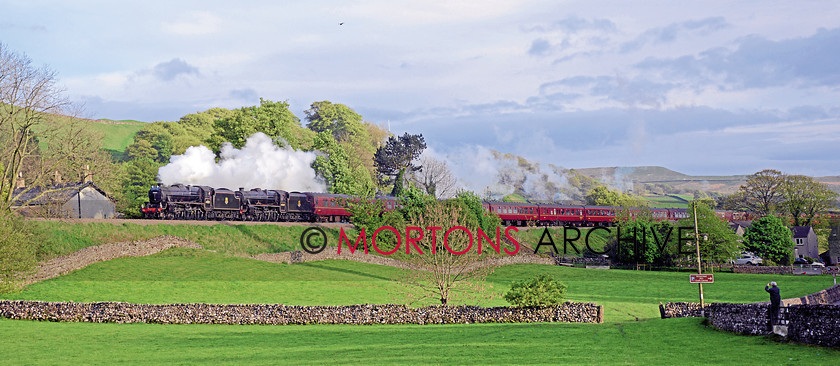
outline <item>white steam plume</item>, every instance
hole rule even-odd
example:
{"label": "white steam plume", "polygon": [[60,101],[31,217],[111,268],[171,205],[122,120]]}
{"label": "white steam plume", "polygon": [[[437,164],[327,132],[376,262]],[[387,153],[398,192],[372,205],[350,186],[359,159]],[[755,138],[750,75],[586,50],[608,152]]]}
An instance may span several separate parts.
{"label": "white steam plume", "polygon": [[279,189],[289,191],[302,191],[323,192],[326,186],[317,179],[311,165],[316,157],[315,153],[299,151],[289,148],[278,148],[269,137],[262,133],[256,133],[248,138],[242,149],[237,149],[227,142],[222,145],[220,162],[216,162],[214,153],[205,146],[190,146],[183,155],[171,156],[169,164],[160,168],[158,174],[160,182],[167,185],[177,184],[204,185],[216,188],[227,188],[231,189],[246,188]]}

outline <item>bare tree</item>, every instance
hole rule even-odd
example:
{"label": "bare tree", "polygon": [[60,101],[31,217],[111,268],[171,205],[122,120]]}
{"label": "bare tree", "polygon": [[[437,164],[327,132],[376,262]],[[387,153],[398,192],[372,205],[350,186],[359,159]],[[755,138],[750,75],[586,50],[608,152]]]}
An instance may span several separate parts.
{"label": "bare tree", "polygon": [[779,171],[771,169],[767,169],[758,172],[748,177],[744,185],[740,187],[738,192],[735,193],[733,198],[740,208],[766,215],[776,212],[779,205],[783,199],[783,187],[786,177],[784,174]]}
{"label": "bare tree", "polygon": [[441,161],[428,156],[421,157],[421,169],[412,173],[410,180],[417,186],[437,198],[450,198],[456,193],[457,187],[457,180],[452,173],[445,161]]}
{"label": "bare tree", "polygon": [[[62,188],[39,189],[40,195],[25,195],[36,187],[46,187],[57,170],[67,177],[76,177],[85,165],[100,168],[108,163],[100,149],[102,138],[90,132],[86,121],[70,117],[70,104],[63,94],[63,90],[58,87],[55,73],[46,67],[36,68],[26,56],[9,50],[5,45],[0,44],[0,213],[8,212],[13,205],[25,205]],[[26,188],[16,190],[20,179],[25,179]],[[24,203],[22,197],[27,197]]]}
{"label": "bare tree", "polygon": [[[470,244],[470,239],[462,230],[455,230],[447,236],[444,243],[444,236],[449,229],[459,226],[465,226],[467,213],[453,202],[435,202],[429,206],[419,219],[420,228],[435,227],[440,228],[433,238],[431,232],[425,231],[423,239],[417,243],[417,247],[411,246],[412,255],[407,260],[417,268],[408,275],[398,279],[409,303],[430,299],[438,300],[443,305],[447,305],[452,299],[478,299],[489,298],[486,278],[496,267],[492,265],[482,265],[477,248],[477,238],[473,238],[475,243]],[[477,233],[477,227],[466,226],[473,233]],[[415,252],[418,247],[423,254]]]}

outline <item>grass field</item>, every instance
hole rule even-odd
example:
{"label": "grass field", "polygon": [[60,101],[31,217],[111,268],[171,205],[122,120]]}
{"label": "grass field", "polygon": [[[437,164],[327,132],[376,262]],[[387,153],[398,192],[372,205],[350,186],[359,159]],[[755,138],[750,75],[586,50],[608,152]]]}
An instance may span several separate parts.
{"label": "grass field", "polygon": [[[121,241],[144,240],[163,235],[174,235],[193,241],[208,249],[229,254],[255,254],[300,250],[300,237],[306,226],[219,224],[210,226],[198,225],[181,225],[159,224],[142,225],[130,223],[75,223],[55,221],[31,221],[40,233],[41,240],[40,259],[44,260],[68,254],[89,246]],[[523,250],[534,250],[524,248],[535,248],[540,241],[544,229],[522,229],[514,234],[523,245]],[[563,249],[563,228],[550,228],[551,237],[560,252],[566,251],[569,256],[579,255],[571,246]],[[590,239],[593,249],[601,251],[606,244],[607,238],[603,231],[596,231]],[[339,230],[327,228],[328,244],[337,247],[339,239]],[[586,231],[581,228],[581,239],[574,241],[580,251],[584,251]],[[353,230],[347,230],[346,235],[355,240],[357,233]],[[540,253],[548,253],[547,247],[540,247]],[[393,258],[402,258],[399,254]]]}
{"label": "grass field", "polygon": [[[0,364],[207,363],[236,364],[250,363],[267,364],[549,364],[835,364],[840,358],[840,350],[777,342],[773,338],[741,336],[704,327],[700,319],[658,319],[658,301],[697,301],[697,287],[688,283],[687,273],[590,269],[537,265],[513,265],[498,268],[488,279],[497,298],[483,302],[483,306],[507,305],[501,296],[514,281],[549,272],[569,285],[568,300],[597,302],[605,307],[605,324],[515,324],[356,326],[249,326],[52,323],[0,319],[0,336],[5,340]],[[345,261],[323,261],[290,265],[269,263],[229,255],[239,251],[279,249],[273,237],[286,230],[293,237],[293,229],[264,226],[238,227],[223,225],[183,228],[170,225],[152,225],[139,228],[128,225],[97,224],[69,225],[44,222],[55,252],[71,251],[110,238],[134,236],[146,231],[150,237],[167,230],[189,236],[216,251],[175,248],[150,256],[123,258],[95,264],[53,279],[34,284],[19,293],[3,294],[0,298],[57,301],[123,301],[141,303],[282,303],[292,305],[329,305],[400,302],[399,284],[392,280],[408,272],[402,269]],[[744,302],[765,301],[764,283],[778,281],[785,297],[801,296],[831,286],[829,276],[789,276],[716,273],[715,283],[704,287],[707,302]]]}
{"label": "grass field", "polygon": [[[675,197],[665,196],[644,196],[643,198],[650,202],[650,207],[657,208],[688,208],[688,203],[684,200]],[[694,198],[688,198],[689,201]]]}
{"label": "grass field", "polygon": [[116,121],[117,123],[109,123],[98,121],[91,121],[91,128],[95,131],[102,133],[104,137],[102,143],[102,148],[109,153],[116,160],[121,160],[127,146],[131,144],[134,136],[145,124],[140,121]]}

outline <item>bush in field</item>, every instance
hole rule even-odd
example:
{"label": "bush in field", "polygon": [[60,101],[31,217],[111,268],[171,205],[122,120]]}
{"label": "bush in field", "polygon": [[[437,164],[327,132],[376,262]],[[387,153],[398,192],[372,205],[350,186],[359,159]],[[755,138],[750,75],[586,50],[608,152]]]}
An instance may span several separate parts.
{"label": "bush in field", "polygon": [[542,274],[530,279],[516,282],[504,296],[505,300],[515,306],[549,306],[561,303],[565,298],[567,287],[564,283],[546,274]]}
{"label": "bush in field", "polygon": [[16,289],[20,280],[33,268],[36,263],[36,247],[32,238],[31,231],[26,222],[20,218],[16,217],[9,213],[0,213],[0,293],[8,292]]}

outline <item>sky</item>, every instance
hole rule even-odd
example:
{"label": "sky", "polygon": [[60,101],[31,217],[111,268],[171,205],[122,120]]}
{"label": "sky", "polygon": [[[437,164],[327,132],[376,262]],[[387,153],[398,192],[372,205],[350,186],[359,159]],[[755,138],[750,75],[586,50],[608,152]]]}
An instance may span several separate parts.
{"label": "sky", "polygon": [[234,108],[259,104],[259,99],[288,101],[298,118],[315,101],[327,100],[347,105],[370,121],[397,133],[422,133],[433,153],[453,161],[466,161],[491,149],[566,168],[660,165],[690,175],[750,174],[767,168],[815,176],[840,175],[840,1],[455,1],[141,1],[0,1],[0,43],[55,71],[70,100],[83,105],[87,118],[175,121],[183,115],[215,107]]}

